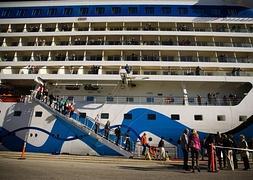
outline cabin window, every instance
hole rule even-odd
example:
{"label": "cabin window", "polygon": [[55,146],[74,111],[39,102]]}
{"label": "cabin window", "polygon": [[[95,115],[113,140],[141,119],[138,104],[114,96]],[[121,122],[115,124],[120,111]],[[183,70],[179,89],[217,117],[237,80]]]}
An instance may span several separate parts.
{"label": "cabin window", "polygon": [[198,121],[202,121],[203,120],[203,116],[201,115],[194,115],[194,120]]}
{"label": "cabin window", "polygon": [[126,100],[128,102],[134,102],[134,98],[132,97],[127,97]]}
{"label": "cabin window", "polygon": [[101,113],[101,119],[109,119],[109,113]]}
{"label": "cabin window", "polygon": [[145,7],[145,13],[149,15],[154,14],[154,7]]}
{"label": "cabin window", "polygon": [[96,10],[96,14],[98,15],[100,15],[104,14],[105,10],[105,8],[101,7],[97,7]]}
{"label": "cabin window", "polygon": [[89,11],[89,8],[85,8],[87,7],[83,8],[80,8],[80,15],[87,15]]}
{"label": "cabin window", "polygon": [[50,8],[48,11],[48,15],[51,16],[52,16],[56,15],[57,11],[57,9],[55,8]]}
{"label": "cabin window", "polygon": [[154,103],[154,97],[147,97],[146,100],[147,103]]}
{"label": "cabin window", "polygon": [[87,101],[92,102],[94,101],[94,96],[87,96]]}
{"label": "cabin window", "polygon": [[241,115],[239,117],[239,121],[242,122],[246,121],[247,120],[247,116]]}
{"label": "cabin window", "polygon": [[225,121],[226,120],[225,115],[217,115],[217,121]]}
{"label": "cabin window", "polygon": [[16,15],[21,17],[24,16],[25,16],[25,11],[26,13],[25,9],[20,9],[18,10]]}
{"label": "cabin window", "polygon": [[64,11],[64,15],[72,15],[73,11],[73,8],[65,8]]}
{"label": "cabin window", "polygon": [[14,116],[21,116],[22,111],[14,111]]}
{"label": "cabin window", "polygon": [[211,16],[220,16],[221,14],[221,9],[213,8],[214,9],[210,9],[210,11],[207,12],[210,13]]}
{"label": "cabin window", "polygon": [[174,120],[180,120],[180,115],[178,114],[171,114],[171,119]]}
{"label": "cabin window", "polygon": [[32,16],[40,16],[42,13],[42,9],[34,9],[32,12]]}
{"label": "cabin window", "polygon": [[6,17],[10,16],[10,11],[11,13],[10,9],[3,9],[1,15],[1,16]]}
{"label": "cabin window", "polygon": [[86,118],[86,113],[80,112],[79,115],[81,118]]}
{"label": "cabin window", "polygon": [[167,14],[171,14],[171,7],[162,7],[162,14],[167,15]]}
{"label": "cabin window", "polygon": [[107,102],[113,102],[114,98],[111,96],[107,96],[106,99]]}
{"label": "cabin window", "polygon": [[132,120],[132,114],[130,113],[126,113],[128,114],[124,114],[124,119],[128,120]]}
{"label": "cabin window", "polygon": [[131,14],[137,14],[138,10],[137,7],[129,7],[128,9],[128,13]]}
{"label": "cabin window", "polygon": [[156,120],[156,114],[148,114],[147,117],[148,120]]}
{"label": "cabin window", "polygon": [[120,14],[121,12],[121,8],[119,7],[112,7],[112,14]]}
{"label": "cabin window", "polygon": [[35,113],[35,117],[42,117],[43,112],[41,111],[36,111]]}
{"label": "cabin window", "polygon": [[188,13],[188,9],[186,8],[178,8],[178,11],[179,15],[187,15]]}

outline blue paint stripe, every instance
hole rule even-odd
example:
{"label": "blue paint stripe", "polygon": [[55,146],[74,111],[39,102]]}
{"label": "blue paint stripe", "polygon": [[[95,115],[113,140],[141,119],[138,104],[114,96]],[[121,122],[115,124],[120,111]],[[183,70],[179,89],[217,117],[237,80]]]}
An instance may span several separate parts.
{"label": "blue paint stripe", "polygon": [[[253,10],[246,7],[236,6],[224,6],[190,5],[141,5],[102,5],[70,6],[47,6],[15,7],[10,7],[0,8],[0,18],[37,18],[63,17],[85,17],[108,16],[163,16],[168,16],[191,17],[253,17]],[[131,8],[136,8],[136,13],[131,13],[129,12]],[[55,10],[55,14],[49,14],[50,8],[52,11],[53,7]],[[87,8],[87,13],[81,13],[83,8]],[[37,13],[33,12],[37,10],[40,9],[40,14],[35,14]],[[114,8],[119,8],[119,9],[116,14]],[[66,13],[69,7],[71,13]],[[104,13],[98,13],[98,11],[102,12]],[[23,13],[19,12],[23,10]]]}

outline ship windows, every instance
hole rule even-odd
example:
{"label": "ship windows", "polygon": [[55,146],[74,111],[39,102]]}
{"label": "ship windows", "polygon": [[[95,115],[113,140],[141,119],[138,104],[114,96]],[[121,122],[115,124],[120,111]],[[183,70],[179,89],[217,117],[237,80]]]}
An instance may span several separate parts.
{"label": "ship windows", "polygon": [[128,13],[131,14],[137,14],[138,10],[137,7],[128,7]]}
{"label": "ship windows", "polygon": [[22,111],[14,111],[13,117],[14,116],[21,116]]}
{"label": "ship windows", "polygon": [[87,96],[86,100],[89,102],[93,102],[94,100],[94,96]]}
{"label": "ship windows", "polygon": [[113,102],[113,100],[114,100],[112,96],[107,96],[106,99],[107,102]]}
{"label": "ship windows", "polygon": [[147,119],[150,120],[156,120],[156,114],[147,114]]}
{"label": "ship windows", "polygon": [[120,14],[121,12],[121,8],[119,7],[112,7],[112,14],[117,15],[115,14]]}
{"label": "ship windows", "polygon": [[171,119],[174,120],[180,120],[180,115],[178,114],[171,114]]}
{"label": "ship windows", "polygon": [[101,113],[101,119],[109,119],[109,113]]}
{"label": "ship windows", "polygon": [[66,16],[71,15],[72,15],[73,11],[73,8],[65,8],[64,11],[64,15],[68,15]]}
{"label": "ship windows", "polygon": [[241,115],[239,117],[239,121],[242,122],[248,121],[247,120],[247,116]]}
{"label": "ship windows", "polygon": [[127,120],[132,120],[132,114],[130,113],[126,113],[128,114],[124,114],[124,119]]}
{"label": "ship windows", "polygon": [[20,9],[18,10],[16,15],[19,17],[21,17],[25,16],[25,11],[26,13],[25,9]]}
{"label": "ship windows", "polygon": [[162,7],[162,14],[165,15],[171,14],[171,7]]}
{"label": "ship windows", "polygon": [[194,115],[194,120],[198,121],[202,121],[203,120],[203,116],[201,115]]}
{"label": "ship windows", "polygon": [[126,100],[126,102],[134,102],[134,98],[132,97],[127,97]]}
{"label": "ship windows", "polygon": [[83,7],[85,8],[80,8],[80,15],[87,15],[89,11],[89,8]]}
{"label": "ship windows", "polygon": [[146,102],[149,103],[154,103],[154,97],[147,97]]}
{"label": "ship windows", "polygon": [[48,15],[51,16],[55,16],[57,13],[57,8],[50,8],[48,11]]}
{"label": "ship windows", "polygon": [[34,9],[32,12],[32,16],[41,16],[42,14],[42,9]]}
{"label": "ship windows", "polygon": [[145,13],[149,15],[153,15],[154,13],[154,7],[145,7]]}
{"label": "ship windows", "polygon": [[1,15],[1,16],[6,17],[10,16],[10,14],[11,10],[9,9],[3,9]]}
{"label": "ship windows", "polygon": [[101,15],[105,13],[105,8],[101,7],[97,7],[96,9],[96,13],[97,15]]}
{"label": "ship windows", "polygon": [[188,13],[188,9],[186,8],[178,8],[178,11],[179,15],[187,15]]}
{"label": "ship windows", "polygon": [[226,120],[225,115],[217,115],[217,121],[225,121]]}
{"label": "ship windows", "polygon": [[35,117],[42,117],[42,113],[43,115],[42,111],[36,111],[35,113]]}

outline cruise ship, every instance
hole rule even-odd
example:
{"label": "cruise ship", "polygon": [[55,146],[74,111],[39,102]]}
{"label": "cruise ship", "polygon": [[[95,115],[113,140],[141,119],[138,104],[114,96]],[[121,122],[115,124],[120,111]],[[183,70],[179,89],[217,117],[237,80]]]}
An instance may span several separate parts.
{"label": "cruise ship", "polygon": [[[236,138],[243,133],[249,141],[253,136],[253,24],[253,6],[250,0],[235,1],[231,0],[125,0],[121,1],[111,0],[84,0],[80,1],[12,1],[0,2],[0,150],[20,151],[24,149],[30,152],[79,154],[80,155],[110,155],[130,157],[139,155],[141,150],[140,139],[143,133],[147,133],[150,145],[155,146],[163,137],[168,153],[178,154],[178,139],[185,128],[198,130],[202,140],[207,134],[226,133],[232,134]],[[120,126],[121,136],[117,145],[115,131]],[[68,112],[64,107],[74,106],[74,111]],[[130,137],[130,148],[126,146],[126,137]],[[109,128],[109,135],[105,134]]]}

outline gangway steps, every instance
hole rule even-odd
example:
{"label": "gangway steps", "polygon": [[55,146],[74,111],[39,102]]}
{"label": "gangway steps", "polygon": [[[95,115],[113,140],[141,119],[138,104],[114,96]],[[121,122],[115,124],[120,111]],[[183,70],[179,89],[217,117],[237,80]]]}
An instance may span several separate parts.
{"label": "gangway steps", "polygon": [[[38,99],[34,98],[34,101],[53,114],[57,116],[61,119],[77,128],[83,132],[91,136],[96,139],[103,144],[108,147],[114,150],[120,154],[128,158],[133,157],[133,154],[131,152],[127,151],[120,146],[116,145],[115,143],[111,141],[106,139],[106,138],[95,133],[94,131],[84,124],[72,118],[70,118],[66,116],[54,109],[50,107],[46,104]],[[95,123],[95,121],[91,118],[88,119],[91,120]]]}

